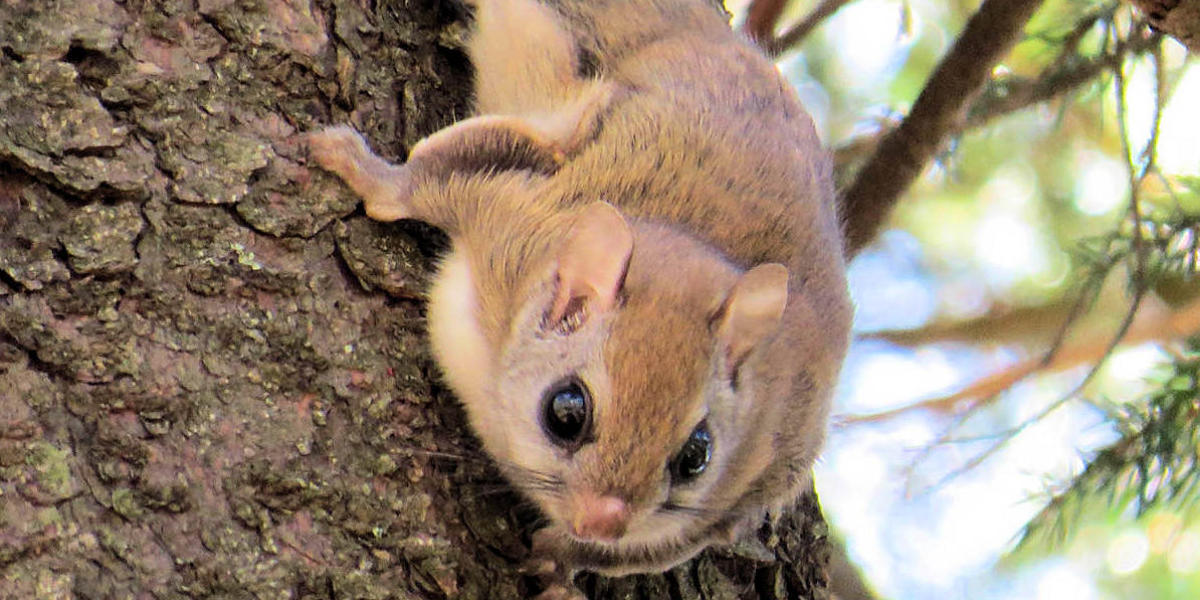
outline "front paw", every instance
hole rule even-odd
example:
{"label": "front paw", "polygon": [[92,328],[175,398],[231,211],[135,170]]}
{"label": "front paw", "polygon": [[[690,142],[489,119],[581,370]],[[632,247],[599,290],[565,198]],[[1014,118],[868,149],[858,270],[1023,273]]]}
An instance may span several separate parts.
{"label": "front paw", "polygon": [[569,545],[569,539],[565,533],[553,526],[548,526],[535,531],[532,536],[530,556],[534,559],[541,559],[556,560],[566,556]]}
{"label": "front paw", "polygon": [[376,220],[386,222],[414,216],[411,201],[413,189],[410,173],[404,168],[391,165],[374,154],[360,135],[349,127],[336,126],[308,135],[307,140],[310,157],[323,168],[337,175],[362,198],[367,215]]}
{"label": "front paw", "polygon": [[563,546],[562,535],[558,533],[551,527],[546,527],[533,532],[530,552],[526,560],[521,567],[521,572],[541,578],[553,577],[560,571]]}
{"label": "front paw", "polygon": [[585,595],[581,592],[572,584],[568,582],[566,585],[553,585],[549,586],[540,594],[535,597],[535,600],[588,600]]}
{"label": "front paw", "polygon": [[349,127],[345,126],[335,126],[307,135],[309,155],[324,169],[344,177],[364,155],[369,155],[370,151],[359,134]]}
{"label": "front paw", "polygon": [[576,588],[573,582],[574,570],[566,561],[568,555],[565,551],[565,539],[562,534],[550,527],[534,532],[530,555],[521,568],[525,574],[537,577],[544,590],[536,596],[536,600],[586,600],[585,596]]}

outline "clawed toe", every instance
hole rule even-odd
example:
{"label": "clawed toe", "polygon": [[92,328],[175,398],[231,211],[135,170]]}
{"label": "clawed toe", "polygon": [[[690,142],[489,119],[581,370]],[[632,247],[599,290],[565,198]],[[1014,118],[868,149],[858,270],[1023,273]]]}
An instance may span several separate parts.
{"label": "clawed toe", "polygon": [[554,585],[549,587],[535,598],[538,600],[587,600],[586,596],[573,586],[567,585]]}
{"label": "clawed toe", "polygon": [[361,137],[351,128],[344,126],[336,126],[309,134],[307,139],[310,156],[320,165],[324,168],[335,172],[339,171],[338,165],[342,164],[346,159],[362,155],[365,150],[365,145]]}
{"label": "clawed toe", "polygon": [[557,569],[557,564],[554,560],[545,558],[531,558],[523,563],[519,568],[520,572],[529,575],[543,577],[553,575]]}

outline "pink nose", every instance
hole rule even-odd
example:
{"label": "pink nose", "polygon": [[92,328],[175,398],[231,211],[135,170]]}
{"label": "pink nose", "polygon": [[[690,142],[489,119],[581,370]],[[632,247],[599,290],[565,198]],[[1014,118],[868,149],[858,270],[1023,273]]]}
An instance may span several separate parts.
{"label": "pink nose", "polygon": [[588,539],[615,540],[624,534],[629,522],[629,510],[625,502],[617,498],[608,496],[597,497],[584,495],[578,498],[576,503],[574,515],[571,525],[573,534],[581,538]]}

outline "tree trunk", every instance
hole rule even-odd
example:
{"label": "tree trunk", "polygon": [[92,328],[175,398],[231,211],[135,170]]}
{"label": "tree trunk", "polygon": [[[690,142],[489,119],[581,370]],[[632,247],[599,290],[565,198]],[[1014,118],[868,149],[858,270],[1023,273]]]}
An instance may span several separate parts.
{"label": "tree trunk", "polygon": [[[471,437],[461,410],[439,381],[426,343],[420,295],[432,260],[444,243],[437,232],[414,223],[380,226],[362,215],[355,198],[331,175],[306,166],[301,134],[332,122],[351,122],[386,157],[396,161],[421,137],[467,114],[470,67],[461,47],[466,11],[450,2],[318,0],[8,0],[0,3],[0,522],[0,598],[521,598],[538,590],[518,571],[537,517],[502,481]],[[594,598],[826,598],[824,528],[815,499],[809,497],[775,528],[764,526],[759,544],[712,550],[664,575],[610,580],[584,575],[579,585]]]}
{"label": "tree trunk", "polygon": [[1152,27],[1176,39],[1187,47],[1192,54],[1200,53],[1200,0],[1130,0],[1146,18]]}

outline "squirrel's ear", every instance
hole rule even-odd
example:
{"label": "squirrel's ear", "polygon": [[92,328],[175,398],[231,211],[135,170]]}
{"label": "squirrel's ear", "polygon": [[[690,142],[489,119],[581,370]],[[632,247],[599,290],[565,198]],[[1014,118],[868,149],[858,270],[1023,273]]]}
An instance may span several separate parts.
{"label": "squirrel's ear", "polygon": [[596,202],[584,208],[575,218],[558,251],[557,260],[557,289],[553,304],[547,314],[547,324],[556,327],[566,319],[572,319],[567,330],[579,325],[573,319],[590,314],[599,314],[611,309],[615,304],[626,273],[633,246],[633,237],[630,227],[620,213],[611,205],[605,202]]}
{"label": "squirrel's ear", "polygon": [[743,274],[730,292],[717,316],[716,337],[726,353],[731,374],[752,350],[777,330],[787,301],[788,271],[782,264],[768,263],[756,266]]}

